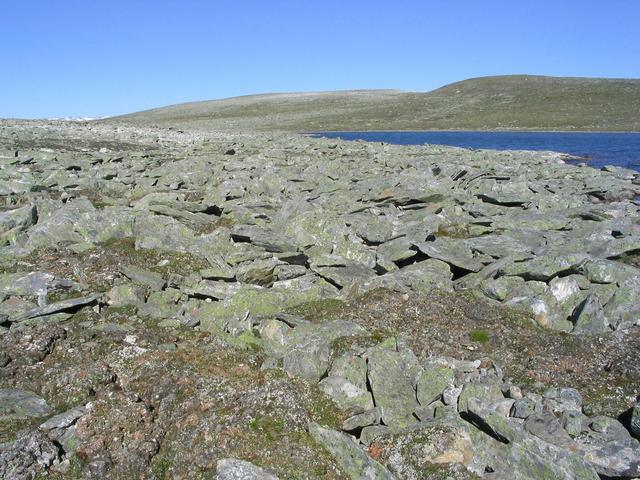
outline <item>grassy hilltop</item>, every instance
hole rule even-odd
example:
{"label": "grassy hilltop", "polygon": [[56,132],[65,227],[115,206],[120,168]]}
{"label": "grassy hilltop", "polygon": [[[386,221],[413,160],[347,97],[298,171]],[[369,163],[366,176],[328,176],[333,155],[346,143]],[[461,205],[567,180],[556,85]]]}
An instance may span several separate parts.
{"label": "grassy hilltop", "polygon": [[550,77],[515,75],[477,78],[454,83],[426,93],[391,90],[363,90],[332,92],[253,95],[220,100],[186,103],[139,112],[109,119],[144,124],[233,129],[308,131],[341,130],[502,129],[640,131],[640,80]]}

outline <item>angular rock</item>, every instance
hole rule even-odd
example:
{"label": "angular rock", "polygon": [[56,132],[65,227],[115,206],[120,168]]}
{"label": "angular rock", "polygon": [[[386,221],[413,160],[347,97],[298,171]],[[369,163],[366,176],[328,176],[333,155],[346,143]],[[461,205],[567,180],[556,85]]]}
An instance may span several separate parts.
{"label": "angular rock", "polygon": [[452,369],[445,366],[433,365],[424,369],[418,380],[417,387],[417,399],[420,404],[425,406],[439,399],[446,388],[454,383],[454,373]]}
{"label": "angular rock", "polygon": [[92,304],[101,296],[99,295],[92,295],[90,296],[73,298],[71,299],[65,300],[29,310],[12,318],[11,321],[17,322],[33,318],[46,316],[54,313],[67,311],[77,309],[77,308]]}
{"label": "angular rock", "polygon": [[349,381],[342,377],[334,376],[329,376],[319,381],[319,388],[333,399],[340,409],[345,410],[352,407],[360,407],[364,409],[370,409],[374,407],[371,393],[365,389],[361,389]]}
{"label": "angular rock", "polygon": [[69,427],[86,413],[86,407],[81,405],[60,414],[56,415],[40,425],[38,429],[45,431]]}
{"label": "angular rock", "polygon": [[523,425],[524,430],[546,442],[550,443],[559,447],[571,450],[576,450],[573,441],[566,431],[562,427],[557,418],[552,414],[548,412],[540,412],[528,416]]}
{"label": "angular rock", "polygon": [[630,422],[630,431],[636,438],[640,438],[640,402],[637,402],[632,410],[632,414]]}
{"label": "angular rock", "polygon": [[[283,369],[291,376],[299,377],[316,383],[320,381],[327,371],[329,359],[329,343],[326,339],[320,338],[309,338],[308,341],[298,343],[291,347],[283,357]],[[337,395],[341,388],[339,385],[330,384],[325,387]],[[347,388],[347,392],[344,397],[349,398],[348,393],[353,393]]]}
{"label": "angular rock", "polygon": [[542,396],[543,405],[552,412],[576,411],[581,412],[582,408],[582,396],[576,389],[570,388],[557,388],[553,387],[545,391]]}
{"label": "angular rock", "polygon": [[575,437],[575,441],[580,452],[586,461],[590,463],[601,476],[616,478],[632,478],[640,475],[640,442],[632,437],[622,424],[616,420],[604,417],[592,420],[591,429]]}
{"label": "angular rock", "polygon": [[166,283],[160,274],[142,269],[135,266],[126,266],[121,269],[122,273],[128,278],[135,283],[149,287],[152,291],[160,291],[165,287]]}
{"label": "angular rock", "polygon": [[585,300],[576,307],[571,319],[574,324],[573,332],[580,333],[596,333],[610,330],[609,322],[605,315],[601,302],[597,294],[589,294]]}
{"label": "angular rock", "polygon": [[384,423],[389,426],[402,428],[418,421],[413,415],[414,410],[419,407],[417,400],[412,376],[408,372],[403,357],[395,350],[380,347],[376,347],[367,351],[368,374],[375,405],[381,408],[381,413]]}
{"label": "angular rock", "polygon": [[330,430],[322,427],[315,423],[309,424],[309,432],[316,442],[320,444],[331,453],[337,462],[349,477],[355,480],[391,480],[395,478],[386,468],[371,458],[348,436],[342,433]]}
{"label": "angular rock", "polygon": [[469,400],[474,398],[486,406],[504,398],[500,387],[498,383],[490,380],[489,378],[484,381],[478,381],[465,383],[461,391],[458,401],[458,410],[461,414],[469,412]]}

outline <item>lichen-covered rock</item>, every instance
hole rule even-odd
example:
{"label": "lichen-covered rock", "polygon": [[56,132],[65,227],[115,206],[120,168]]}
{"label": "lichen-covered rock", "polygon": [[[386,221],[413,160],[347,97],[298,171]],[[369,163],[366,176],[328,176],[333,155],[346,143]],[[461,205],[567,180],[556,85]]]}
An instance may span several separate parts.
{"label": "lichen-covered rock", "polygon": [[414,379],[409,372],[401,354],[394,349],[378,346],[367,351],[368,377],[375,404],[381,408],[382,419],[386,425],[394,427],[405,427],[417,421],[413,414],[414,410],[419,407],[413,383]]}
{"label": "lichen-covered rock", "polygon": [[460,394],[458,401],[458,411],[461,413],[466,413],[469,408],[469,403],[470,399],[474,398],[485,405],[489,405],[504,398],[499,384],[491,379],[487,378],[480,381],[465,383]]}
{"label": "lichen-covered rock", "polygon": [[[318,382],[325,374],[328,368],[329,358],[329,342],[325,339],[311,337],[308,341],[297,343],[289,348],[283,359],[283,368],[289,375],[303,378],[313,382]],[[337,385],[327,385],[326,388],[328,388],[337,395],[341,388]],[[348,394],[344,395],[348,398]]]}
{"label": "lichen-covered rock", "polygon": [[575,441],[584,459],[592,465],[601,476],[619,478],[633,478],[640,475],[640,442],[632,437],[620,422],[614,419],[602,417],[591,420],[590,429],[575,437]]}
{"label": "lichen-covered rock", "polygon": [[366,386],[367,376],[367,366],[364,360],[360,357],[349,355],[343,355],[333,361],[329,375],[319,382],[319,388],[332,397],[339,407],[346,410],[351,407],[360,407],[366,410],[374,408],[373,399]]}
{"label": "lichen-covered rock", "polygon": [[39,474],[59,460],[60,453],[58,447],[43,433],[34,429],[30,429],[20,432],[14,441],[7,447],[0,445],[0,477],[7,480],[32,480]]}
{"label": "lichen-covered rock", "polygon": [[0,418],[4,421],[12,419],[18,419],[32,417],[37,417],[45,415],[50,412],[51,408],[43,398],[31,392],[12,388],[4,388],[0,390]]}
{"label": "lichen-covered rock", "polygon": [[338,463],[345,471],[352,480],[391,480],[395,478],[388,470],[370,457],[354,442],[345,434],[324,428],[315,423],[309,424],[309,432],[313,438],[333,455]]}
{"label": "lichen-covered rock", "polygon": [[417,388],[417,399],[421,405],[427,405],[439,399],[442,394],[447,387],[454,383],[454,373],[452,369],[445,366],[434,365],[425,368],[418,379]]}

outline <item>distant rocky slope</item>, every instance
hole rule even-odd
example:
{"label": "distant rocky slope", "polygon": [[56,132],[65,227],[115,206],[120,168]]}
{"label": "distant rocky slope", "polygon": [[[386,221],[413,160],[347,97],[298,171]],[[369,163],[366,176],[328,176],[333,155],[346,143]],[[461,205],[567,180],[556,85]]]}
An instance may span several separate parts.
{"label": "distant rocky slope", "polygon": [[455,83],[427,93],[376,90],[258,95],[211,101],[187,103],[130,114],[117,118],[142,125],[180,126],[190,128],[197,126],[221,130],[245,129],[303,131],[350,130],[499,129],[640,131],[640,80],[548,77],[516,75],[478,78]]}
{"label": "distant rocky slope", "polygon": [[504,152],[343,142],[284,134],[236,133],[140,127],[123,124],[1,121],[0,134],[0,478],[24,479],[46,474],[53,478],[207,478],[568,479],[631,478],[640,476],[640,390],[640,304],[638,173],[629,170],[568,165],[554,152]]}

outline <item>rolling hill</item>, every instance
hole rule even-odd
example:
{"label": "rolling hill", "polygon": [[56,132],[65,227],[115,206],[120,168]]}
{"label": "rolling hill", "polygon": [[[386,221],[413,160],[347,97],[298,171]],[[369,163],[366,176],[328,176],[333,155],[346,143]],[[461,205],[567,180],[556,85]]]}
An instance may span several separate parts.
{"label": "rolling hill", "polygon": [[331,92],[254,95],[218,100],[187,103],[154,109],[111,118],[106,121],[122,121],[144,125],[178,126],[227,130],[264,130],[309,131],[466,129],[475,130],[489,130],[498,129],[640,131],[640,80],[554,77],[514,75],[476,78],[454,83],[426,93],[391,90],[362,90]]}

